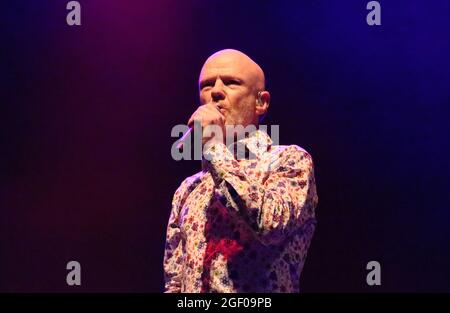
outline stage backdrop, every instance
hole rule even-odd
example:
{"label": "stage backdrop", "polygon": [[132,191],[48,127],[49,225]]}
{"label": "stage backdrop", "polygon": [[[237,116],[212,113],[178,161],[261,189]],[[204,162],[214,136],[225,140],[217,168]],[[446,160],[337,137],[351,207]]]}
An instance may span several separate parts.
{"label": "stage backdrop", "polygon": [[[0,291],[15,292],[160,292],[164,289],[162,265],[166,225],[173,193],[183,179],[199,170],[199,161],[174,161],[171,157],[171,128],[177,124],[185,123],[198,104],[197,79],[204,60],[215,51],[226,48],[239,49],[251,56],[265,71],[272,100],[269,114],[265,122],[280,125],[281,144],[298,144],[314,157],[319,201],[317,211],[318,225],[302,275],[301,291],[308,292],[450,291],[449,159],[450,52],[449,1],[381,1],[381,25],[369,26],[366,22],[368,1],[158,1],[81,0],[81,25],[69,26],[66,22],[68,1],[10,1],[1,7],[1,87]],[[67,263],[74,260],[81,264],[81,286],[67,286]],[[367,286],[368,261],[378,261],[381,266],[381,286]]]}

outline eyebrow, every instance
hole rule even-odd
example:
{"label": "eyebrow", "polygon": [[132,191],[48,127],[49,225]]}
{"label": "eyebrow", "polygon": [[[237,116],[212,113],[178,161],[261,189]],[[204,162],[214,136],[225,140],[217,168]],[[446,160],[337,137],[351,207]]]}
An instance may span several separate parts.
{"label": "eyebrow", "polygon": [[[244,83],[244,80],[235,76],[227,75],[217,75],[219,76],[221,80],[234,80],[242,84]],[[207,78],[201,81],[200,80],[199,86],[201,90],[206,84],[213,82],[218,78],[216,77],[210,77],[212,78]]]}

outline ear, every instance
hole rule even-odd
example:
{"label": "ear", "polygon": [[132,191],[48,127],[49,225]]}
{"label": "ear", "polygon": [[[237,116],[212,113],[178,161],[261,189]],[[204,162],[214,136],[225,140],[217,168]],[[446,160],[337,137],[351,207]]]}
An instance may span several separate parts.
{"label": "ear", "polygon": [[261,91],[257,94],[259,95],[256,100],[256,104],[255,109],[257,115],[261,117],[266,114],[266,113],[268,110],[270,102],[270,93],[267,91]]}

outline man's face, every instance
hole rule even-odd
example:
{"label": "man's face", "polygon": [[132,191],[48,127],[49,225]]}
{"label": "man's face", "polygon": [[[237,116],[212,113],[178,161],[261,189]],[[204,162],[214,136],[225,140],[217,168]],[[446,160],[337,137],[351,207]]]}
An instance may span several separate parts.
{"label": "man's face", "polygon": [[257,91],[255,74],[247,60],[234,55],[218,55],[208,59],[202,69],[199,79],[199,91],[201,104],[212,102],[217,105],[222,114],[225,116],[225,125],[241,125],[245,127],[250,124],[257,124],[258,116],[255,111],[256,97]]}

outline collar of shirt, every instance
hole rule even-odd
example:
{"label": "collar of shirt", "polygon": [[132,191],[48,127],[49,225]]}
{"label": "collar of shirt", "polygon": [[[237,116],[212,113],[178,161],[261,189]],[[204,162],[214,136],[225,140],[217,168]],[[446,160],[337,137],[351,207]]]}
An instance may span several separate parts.
{"label": "collar of shirt", "polygon": [[[248,135],[247,137],[243,138],[227,147],[225,144],[215,144],[208,146],[204,152],[203,150],[204,156],[208,156],[207,159],[210,160],[214,159],[216,162],[220,160],[233,160],[233,158],[239,160],[245,159],[249,160],[254,159],[260,159],[264,154],[270,150],[273,143],[269,135],[265,132],[260,130],[256,130]],[[206,172],[209,167],[205,158],[202,158],[202,171]]]}
{"label": "collar of shirt", "polygon": [[237,145],[238,147],[241,145],[245,146],[251,153],[257,157],[260,157],[263,153],[267,152],[272,144],[272,141],[269,135],[265,132],[260,130],[256,130],[248,135],[248,136],[240,140],[228,147],[230,151],[234,151],[233,147]]}

